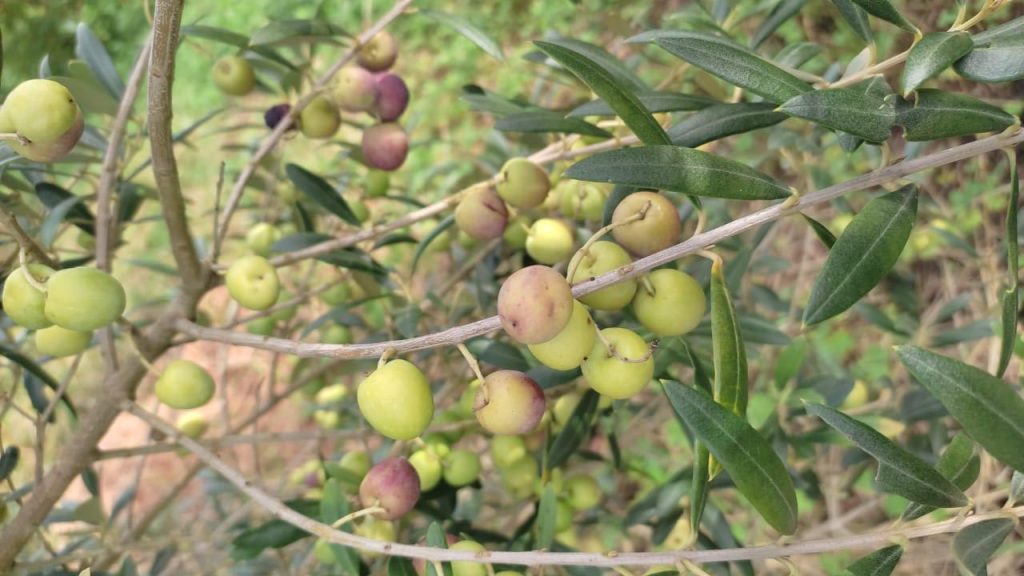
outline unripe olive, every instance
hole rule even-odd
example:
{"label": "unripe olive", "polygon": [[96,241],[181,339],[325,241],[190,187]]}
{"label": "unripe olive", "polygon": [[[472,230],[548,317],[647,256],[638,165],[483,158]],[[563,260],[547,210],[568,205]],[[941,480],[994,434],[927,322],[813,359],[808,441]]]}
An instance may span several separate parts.
{"label": "unripe olive", "polygon": [[505,204],[494,190],[488,187],[477,187],[468,191],[460,201],[454,212],[455,222],[459,229],[474,239],[483,240],[495,239],[503,234],[508,218],[508,211]]}
{"label": "unripe olive", "polygon": [[[273,105],[264,112],[264,120],[265,124],[269,129],[273,129],[288,115],[291,110],[291,105],[287,103],[280,103],[282,104]],[[296,128],[294,121],[288,130],[293,130]]]}
{"label": "unripe olive", "polygon": [[[572,284],[577,284],[627,265],[632,263],[632,259],[622,247],[612,242],[601,240],[588,247],[585,254],[577,255],[579,263],[572,279]],[[582,302],[598,310],[613,311],[621,310],[633,299],[637,289],[637,283],[635,279],[628,279],[595,291],[580,298]]]}
{"label": "unripe olive", "polygon": [[37,283],[45,284],[50,276],[54,274],[54,270],[42,264],[30,263],[26,269],[22,267],[15,268],[7,277],[4,284],[2,297],[3,312],[17,324],[29,329],[41,329],[51,325],[51,321],[46,317],[45,312],[46,293],[39,290],[24,276],[29,272]]}
{"label": "unripe olive", "polygon": [[340,428],[342,423],[341,414],[334,410],[326,410],[318,409],[313,414],[313,419],[319,427],[325,430],[331,430]]}
{"label": "unripe olive", "polygon": [[497,178],[497,192],[509,205],[519,208],[527,209],[542,205],[550,189],[550,182],[547,172],[539,166],[526,158],[513,158],[506,162],[502,168]]}
{"label": "unripe olive", "polygon": [[513,370],[501,370],[487,375],[483,386],[477,394],[474,410],[476,418],[483,428],[496,435],[513,435],[526,433],[534,429],[543,415],[545,408],[544,392],[534,380],[522,372]]}
{"label": "unripe olive", "polygon": [[369,111],[373,108],[377,93],[377,82],[372,73],[362,68],[354,66],[348,66],[339,71],[332,82],[330,94],[332,99],[338,107],[344,110],[355,112]]}
{"label": "unripe olive", "polygon": [[575,242],[574,229],[566,223],[560,220],[549,218],[542,218],[535,221],[530,227],[525,244],[526,253],[538,263],[552,265],[566,260],[572,255]]}
{"label": "unripe olive", "polygon": [[347,326],[335,324],[325,330],[321,339],[323,343],[328,344],[340,345],[349,344],[353,341],[351,330]]}
{"label": "unripe olive", "polygon": [[250,228],[246,235],[246,245],[256,254],[263,257],[268,257],[271,253],[271,249],[274,243],[280,239],[281,235],[280,230],[272,224],[265,222],[261,222]]}
{"label": "unripe olive", "polygon": [[318,406],[322,408],[337,408],[348,395],[348,388],[342,383],[332,385],[323,387],[315,396],[315,401]]}
{"label": "unripe olive", "polygon": [[443,458],[443,477],[448,484],[454,487],[459,487],[471,484],[476,481],[479,476],[481,470],[481,466],[479,458],[476,453],[467,450],[457,449],[452,451]]}
{"label": "unripe olive", "polygon": [[330,540],[319,538],[314,545],[313,552],[315,559],[323,564],[332,565],[337,564],[338,560],[333,551]]}
{"label": "unripe olive", "polygon": [[527,238],[531,221],[526,215],[520,214],[509,221],[502,235],[502,238],[505,245],[514,250],[520,250],[525,248]]}
{"label": "unripe olive", "polygon": [[280,285],[276,269],[264,258],[255,254],[238,259],[229,267],[225,277],[225,283],[231,297],[240,305],[251,310],[261,311],[271,308],[278,300],[280,289]]}
{"label": "unripe olive", "polygon": [[596,327],[586,307],[578,301],[574,301],[572,314],[568,323],[554,338],[545,342],[528,346],[531,353],[544,365],[556,370],[573,370],[579,366],[592,349],[596,336]]}
{"label": "unripe olive", "polygon": [[513,498],[520,499],[528,497],[533,493],[535,485],[539,477],[538,467],[536,462],[531,457],[522,457],[511,463],[501,470],[502,480],[503,486]]}
{"label": "unripe olive", "polygon": [[178,359],[171,362],[166,366],[155,384],[155,394],[159,401],[172,408],[179,409],[193,409],[204,405],[212,398],[215,388],[214,381],[206,370],[194,362],[182,359]]}
{"label": "unripe olive", "polygon": [[358,385],[357,400],[361,412],[373,428],[383,435],[396,440],[408,440],[421,435],[432,419],[434,410],[432,393],[427,379],[417,367],[406,360],[396,359],[387,363],[373,372]]}
{"label": "unripe olive", "polygon": [[570,505],[563,501],[558,501],[556,505],[556,509],[555,532],[558,533],[564,532],[572,528],[574,511]]}
{"label": "unripe olive", "polygon": [[393,36],[387,30],[382,30],[361,47],[357,55],[357,63],[368,70],[377,72],[389,69],[396,61],[398,53],[397,44]]}
{"label": "unripe olive", "polygon": [[681,223],[676,206],[664,196],[655,192],[641,191],[626,196],[615,209],[612,218],[612,224],[624,222],[642,212],[642,218],[614,228],[612,232],[614,238],[631,253],[637,256],[647,256],[675,244],[679,239],[681,232]]}
{"label": "unripe olive", "polygon": [[220,90],[226,94],[234,96],[243,96],[252,91],[255,85],[255,76],[251,64],[245,59],[238,56],[231,55],[220,58],[215,64],[212,71],[213,81]]}
{"label": "unripe olive", "polygon": [[415,451],[409,458],[409,462],[415,469],[419,479],[421,492],[426,492],[431,490],[438,485],[442,476],[442,461],[440,457],[430,449]]}
{"label": "unripe olive", "polygon": [[337,131],[341,122],[341,118],[333,103],[325,97],[317,95],[300,113],[299,122],[303,136],[313,139],[326,139],[332,137]]}
{"label": "unripe olive", "polygon": [[[393,522],[372,516],[365,518],[356,526],[354,530],[357,535],[370,539],[385,542],[394,542],[396,538],[396,531]],[[365,552],[361,555],[368,560],[378,557],[379,553]]]}
{"label": "unripe olive", "polygon": [[73,356],[86,349],[91,341],[92,333],[71,330],[58,326],[49,326],[49,327],[37,330],[34,335],[36,349],[42,354],[57,357]]}
{"label": "unripe olive", "polygon": [[353,475],[357,479],[362,480],[371,468],[371,462],[369,454],[363,450],[353,450],[344,454],[339,462],[339,466]]}
{"label": "unripe olive", "polygon": [[527,450],[525,442],[521,436],[497,436],[491,439],[490,446],[490,452],[491,458],[495,466],[500,469],[507,468],[519,460],[527,456]]}
{"label": "unripe olive", "polygon": [[350,292],[348,283],[343,281],[338,281],[328,289],[320,293],[320,299],[326,304],[330,306],[337,306],[349,302]]}
{"label": "unripe olive", "polygon": [[566,217],[585,220],[600,220],[603,216],[604,205],[606,200],[606,193],[601,186],[591,183],[578,183],[563,190],[560,199],[560,210]]}
{"label": "unripe olive", "polygon": [[500,288],[497,300],[497,307],[502,326],[507,334],[516,341],[523,344],[537,344],[549,341],[560,333],[569,322],[573,311],[574,302],[570,288],[564,277],[550,267],[535,265],[518,270],[506,279]]}
{"label": "unripe olive", "polygon": [[276,321],[270,317],[261,317],[248,321],[246,325],[248,333],[264,336],[271,336],[274,332],[276,325]]}
{"label": "unripe olive", "polygon": [[693,277],[679,270],[667,268],[656,270],[647,275],[647,283],[641,285],[633,301],[633,308],[638,321],[658,336],[678,336],[692,331],[702,321],[706,308],[706,300],[702,287]]}
{"label": "unripe olive", "polygon": [[360,224],[370,220],[371,214],[369,207],[361,201],[357,199],[348,199],[347,202],[352,213]]}
{"label": "unripe olive", "polygon": [[179,416],[176,423],[177,430],[184,436],[194,439],[200,438],[207,431],[209,424],[205,416],[199,412],[186,412]]}
{"label": "unripe olive", "polygon": [[[454,561],[451,563],[453,576],[487,576],[486,564],[469,561]],[[484,547],[475,541],[467,540],[462,540],[448,547],[453,550],[473,552],[478,553],[477,556],[482,557],[479,553],[487,551]]]}
{"label": "unripe olive", "polygon": [[365,160],[370,167],[387,171],[393,171],[399,168],[405,161],[408,151],[409,140],[405,132],[397,123],[383,123],[371,127],[364,130],[362,140],[362,152]]}
{"label": "unripe olive", "polygon": [[390,187],[390,178],[388,173],[380,170],[370,170],[366,176],[365,192],[366,196],[372,198],[386,195]]}
{"label": "unripe olive", "polygon": [[645,387],[654,375],[654,362],[647,343],[636,333],[626,328],[611,327],[601,330],[601,334],[608,343],[609,348],[599,339],[595,344],[590,354],[581,366],[584,377],[593,389],[614,399],[624,399],[633,396]]}
{"label": "unripe olive", "polygon": [[361,504],[365,507],[379,506],[385,510],[375,515],[386,520],[392,520],[402,517],[414,507],[420,496],[420,481],[415,469],[406,459],[394,457],[383,460],[371,468],[361,482],[359,492]]}
{"label": "unripe olive", "polygon": [[47,292],[44,310],[47,319],[54,324],[68,329],[87,332],[109,325],[120,317],[124,311],[126,303],[126,295],[121,283],[112,276],[96,268],[86,267],[79,267],[60,270],[52,274],[47,282]]}
{"label": "unripe olive", "polygon": [[376,76],[376,91],[375,110],[379,119],[384,122],[391,122],[398,119],[407,108],[410,94],[407,86],[400,76],[392,73],[383,73]]}
{"label": "unripe olive", "polygon": [[563,486],[566,493],[566,501],[572,508],[578,511],[586,510],[595,506],[601,501],[602,495],[599,484],[591,476],[579,474],[571,476],[565,479]]}
{"label": "unripe olive", "polygon": [[557,399],[552,409],[552,416],[554,421],[555,429],[560,430],[569,422],[576,408],[582,399],[582,395],[578,392],[574,391],[570,391]]}
{"label": "unripe olive", "polygon": [[80,108],[69,90],[63,85],[55,81],[46,79],[32,79],[20,83],[9,93],[4,103],[5,115],[17,134],[35,144],[52,144],[73,129],[80,115]]}

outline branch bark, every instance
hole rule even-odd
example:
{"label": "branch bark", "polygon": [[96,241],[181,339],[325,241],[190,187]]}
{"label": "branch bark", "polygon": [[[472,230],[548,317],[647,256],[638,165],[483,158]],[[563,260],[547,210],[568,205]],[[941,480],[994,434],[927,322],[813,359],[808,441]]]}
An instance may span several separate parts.
{"label": "branch bark", "polygon": [[[802,196],[797,203],[781,202],[692,237],[680,243],[615,270],[575,285],[572,290],[575,296],[582,296],[694,253],[767,222],[796,213],[808,207],[825,202],[849,192],[866,189],[901,179],[911,174],[1024,143],[1024,129],[1010,135],[996,135],[886,167],[842,183]],[[432,334],[407,339],[355,345],[337,345],[295,342],[290,340],[202,327],[186,320],[179,320],[175,326],[184,333],[196,338],[290,354],[300,357],[326,357],[347,359],[380,357],[387,350],[403,353],[460,343],[471,338],[494,332],[501,327],[497,315]]]}
{"label": "branch bark", "polygon": [[149,127],[153,169],[163,216],[168,229],[174,257],[184,285],[194,290],[206,284],[207,273],[201,267],[193,242],[187,219],[173,147],[172,116],[172,91],[175,61],[184,0],[157,0],[155,7],[149,80]]}

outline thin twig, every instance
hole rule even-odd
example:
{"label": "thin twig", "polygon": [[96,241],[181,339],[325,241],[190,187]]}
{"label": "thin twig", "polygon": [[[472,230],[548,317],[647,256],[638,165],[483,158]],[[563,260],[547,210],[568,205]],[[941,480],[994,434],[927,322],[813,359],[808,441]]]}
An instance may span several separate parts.
{"label": "thin twig", "polygon": [[20,247],[30,255],[36,261],[52,268],[56,268],[60,265],[44,251],[21,227],[13,213],[9,212],[7,208],[0,202],[0,222],[5,230],[13,237]]}
{"label": "thin twig", "polygon": [[[694,236],[680,243],[615,270],[575,285],[572,294],[579,297],[629,278],[637,277],[647,271],[694,253],[763,224],[831,200],[849,192],[870,188],[901,179],[914,173],[963,160],[1024,142],[1024,130],[1011,135],[996,135],[886,167],[853,179],[802,196],[796,201],[789,199]],[[291,354],[301,357],[362,358],[376,358],[389,349],[402,353],[450,345],[493,332],[500,328],[498,317],[494,316],[431,334],[406,339],[374,343],[343,345],[297,342],[285,339],[233,332],[203,327],[183,319],[176,321],[176,328],[192,337]]]}

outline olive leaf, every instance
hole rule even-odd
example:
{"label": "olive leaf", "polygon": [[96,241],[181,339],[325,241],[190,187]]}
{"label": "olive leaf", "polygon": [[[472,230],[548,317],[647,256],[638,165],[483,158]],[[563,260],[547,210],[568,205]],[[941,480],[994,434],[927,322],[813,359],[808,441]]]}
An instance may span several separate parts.
{"label": "olive leaf", "polygon": [[1024,79],[1024,38],[1019,37],[1014,39],[993,41],[986,45],[976,45],[969,53],[954,64],[954,70],[962,77],[979,82],[988,83],[1006,82]]}
{"label": "olive leaf", "polygon": [[888,576],[891,574],[902,557],[903,549],[900,545],[891,545],[861,558],[847,567],[846,571],[852,576]]}
{"label": "olive leaf", "polygon": [[637,87],[627,85],[620,76],[612,73],[609,69],[590,57],[575,42],[558,41],[536,41],[535,45],[569,70],[592,89],[600,98],[608,104],[641,141],[647,144],[668,144],[669,140],[662,127],[647,110],[634,93]]}
{"label": "olive leaf", "polygon": [[552,484],[548,483],[544,488],[543,493],[538,504],[536,524],[537,535],[536,536],[535,547],[541,549],[549,549],[554,539],[557,510],[557,501],[555,492]]}
{"label": "olive leaf", "polygon": [[[977,453],[974,442],[965,434],[961,432],[955,435],[940,457],[936,466],[937,471],[962,490],[967,490],[976,480],[980,471],[980,458]],[[901,516],[904,521],[909,521],[920,517],[934,510],[935,508],[911,502]]]}
{"label": "olive leaf", "polygon": [[912,184],[872,200],[849,224],[835,242],[823,267],[816,280],[803,317],[804,325],[817,324],[846,310],[868,293],[889,271],[898,259],[910,235],[916,214],[918,194],[916,186]]}
{"label": "olive leaf", "polygon": [[104,45],[92,31],[87,24],[81,22],[77,25],[76,32],[75,55],[84,61],[98,81],[109,91],[111,96],[119,101],[122,97],[125,89],[124,82],[118,73],[110,56]]}
{"label": "olive leaf", "polygon": [[796,530],[797,520],[796,494],[790,476],[783,463],[766,440],[743,419],[721,406],[703,391],[671,381],[662,381],[665,392],[674,411],[696,434],[729,475],[736,487],[767,522],[781,534],[791,534]]}
{"label": "olive leaf", "polygon": [[462,17],[453,14],[445,13],[427,9],[420,9],[418,13],[440,23],[450,27],[471,41],[487,53],[500,61],[504,61],[504,56],[500,46],[496,42],[480,29]]}
{"label": "olive leaf", "polygon": [[674,145],[695,148],[709,142],[731,135],[748,132],[780,123],[787,118],[785,114],[775,111],[775,105],[767,103],[726,103],[713,105],[691,115],[682,121],[670,127],[667,132]]}
{"label": "olive leaf", "polygon": [[918,89],[913,103],[901,99],[896,103],[896,123],[904,127],[904,137],[909,141],[925,141],[966,135],[984,132],[999,132],[1011,126],[1015,121],[1014,116],[995,106],[970,96],[936,89]]}
{"label": "olive leaf", "polygon": [[902,346],[896,350],[902,363],[920,384],[939,400],[949,413],[973,439],[993,456],[1018,471],[1024,471],[1024,451],[1020,450],[1024,443],[1024,400],[1010,385],[986,372],[953,359],[912,346]]}
{"label": "olive leaf", "polygon": [[801,215],[806,222],[810,225],[815,234],[827,248],[831,249],[836,241],[835,235],[823,224],[801,212]]}
{"label": "olive leaf", "polygon": [[349,206],[337,191],[321,177],[298,165],[290,163],[285,166],[286,175],[295,185],[300,190],[312,200],[321,206],[351,225],[359,226],[360,222]]}
{"label": "olive leaf", "polygon": [[899,10],[897,10],[889,0],[851,0],[868,13],[879,18],[887,21],[905,30],[912,32],[916,32],[917,28],[905,18]]}
{"label": "olive leaf", "polygon": [[83,202],[73,202],[69,205],[61,205],[69,200],[78,197],[67,190],[55,184],[47,182],[40,182],[35,185],[35,192],[40,201],[49,209],[55,211],[59,209],[65,213],[64,218],[90,236],[95,234],[94,226],[95,218]]}
{"label": "olive leaf", "polygon": [[600,395],[592,389],[588,389],[575,408],[569,420],[551,445],[547,461],[547,469],[551,470],[563,464],[577,449],[588,436],[597,411]]}
{"label": "olive leaf", "polygon": [[843,18],[853,29],[857,35],[866,42],[870,42],[873,36],[867,12],[851,0],[831,0]]}
{"label": "olive leaf", "polygon": [[20,452],[18,446],[7,446],[0,455],[0,481],[3,481],[7,479],[16,467],[19,460]]}
{"label": "olive leaf", "polygon": [[[435,548],[448,549],[446,534],[438,522],[432,522],[428,528],[426,535],[426,542],[428,546]],[[426,570],[427,576],[452,576],[453,572],[450,563],[442,563],[442,567],[443,575],[436,574],[433,562],[428,562]]]}
{"label": "olive leaf", "polygon": [[1011,173],[1011,186],[1007,209],[1005,239],[1007,254],[1009,288],[1003,292],[1001,299],[1001,336],[1000,355],[996,375],[1002,377],[1012,357],[1016,339],[1019,303],[1019,244],[1018,223],[1020,180],[1016,151],[1009,151],[1007,155]]}
{"label": "olive leaf", "polygon": [[529,133],[562,133],[577,134],[607,138],[612,137],[611,133],[579,118],[565,117],[558,113],[547,110],[530,110],[511,113],[496,121],[495,129],[506,132]]}
{"label": "olive leaf", "polygon": [[647,146],[636,148],[628,148],[595,154],[572,165],[565,173],[567,177],[579,180],[613,183],[632,187],[668,190],[699,196],[749,200],[766,200],[787,198],[791,193],[788,187],[764,174],[738,162],[698,150],[676,146]]}
{"label": "olive leaf", "polygon": [[[657,113],[700,110],[717,103],[714,99],[704,97],[665,91],[652,91],[650,92],[639,92],[635,94],[640,103],[651,113]],[[568,116],[573,117],[600,116],[615,116],[615,112],[604,100],[596,100],[580,105],[569,112]]]}
{"label": "olive leaf", "polygon": [[800,42],[788,44],[779,51],[774,58],[775,62],[783,66],[794,69],[799,68],[812,59],[822,53],[822,47],[818,44],[810,42]]}
{"label": "olive leaf", "polygon": [[954,32],[936,32],[927,34],[911,48],[906,61],[901,78],[901,91],[904,96],[915,90],[925,82],[933,78],[948,68],[972,49],[974,43],[969,34],[962,31]]}
{"label": "olive leaf", "polygon": [[879,465],[876,479],[882,488],[918,503],[942,508],[963,506],[968,502],[963,492],[937,471],[922,460],[898,446],[873,428],[839,411],[822,404],[810,403],[806,405],[807,413],[821,418],[824,422],[850,439],[853,443],[876,459]]}
{"label": "olive leaf", "polygon": [[954,559],[961,573],[970,576],[987,576],[987,562],[1006,538],[1017,526],[1017,518],[996,518],[976,523],[961,530],[954,536],[952,546]]}
{"label": "olive leaf", "polygon": [[777,110],[792,116],[809,120],[829,128],[842,131],[874,143],[884,142],[889,136],[896,121],[895,105],[889,99],[880,95],[876,92],[854,87],[819,90],[805,93],[792,98],[781,105]]}
{"label": "olive leaf", "polygon": [[[711,265],[710,298],[711,335],[713,352],[714,380],[713,399],[720,405],[745,420],[748,398],[748,368],[745,348],[742,334],[723,273],[721,261],[717,260]],[[717,460],[713,459],[709,463],[709,477],[714,478],[721,469]]]}
{"label": "olive leaf", "polygon": [[412,561],[408,558],[397,556],[392,556],[388,559],[387,568],[387,576],[418,576]]}
{"label": "olive leaf", "polygon": [[[344,495],[345,491],[337,478],[328,478],[324,484],[322,490],[323,495],[321,499],[319,512],[322,523],[330,525],[350,512],[350,507]],[[330,549],[338,563],[345,569],[346,573],[359,573],[359,561],[358,556],[353,548],[331,543]],[[342,525],[341,530],[351,533],[351,525]]]}
{"label": "olive leaf", "polygon": [[684,32],[657,38],[656,43],[670,53],[709,73],[750,91],[776,103],[784,102],[812,89],[810,85],[748,50],[736,47],[732,42],[713,35],[699,32]]}
{"label": "olive leaf", "polygon": [[779,0],[775,5],[767,17],[761,24],[751,39],[751,46],[756,49],[759,46],[784,23],[797,13],[806,4],[807,0]]}

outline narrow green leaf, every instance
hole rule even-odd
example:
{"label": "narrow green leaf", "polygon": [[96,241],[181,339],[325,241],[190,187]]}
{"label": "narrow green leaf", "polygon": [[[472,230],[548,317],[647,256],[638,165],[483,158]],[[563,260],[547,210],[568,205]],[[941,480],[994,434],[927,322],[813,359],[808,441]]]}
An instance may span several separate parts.
{"label": "narrow green leaf", "polygon": [[181,27],[181,34],[184,36],[189,36],[211,40],[239,48],[243,48],[247,46],[249,41],[245,35],[220,28],[206,25],[200,25],[186,25]]}
{"label": "narrow green leaf", "polygon": [[784,102],[812,89],[810,85],[755,54],[744,49],[735,47],[731,42],[712,35],[698,32],[685,32],[677,36],[658,38],[657,44],[672,54],[716,76],[776,103]]}
{"label": "narrow green leaf", "polygon": [[976,45],[972,51],[954,64],[955,71],[962,77],[979,82],[988,83],[1006,82],[1024,79],[1024,38],[1015,38],[1010,40],[1000,40],[987,45]]}
{"label": "narrow green leaf", "polygon": [[859,37],[866,42],[871,42],[873,37],[867,12],[851,0],[831,0],[836,7],[845,21],[847,22]]}
{"label": "narrow green leaf", "polygon": [[873,93],[855,87],[820,90],[806,93],[790,99],[780,106],[778,110],[792,116],[809,120],[835,130],[840,130],[874,143],[884,142],[889,136],[896,119],[895,107],[890,101]]}
{"label": "narrow green leaf", "polygon": [[[426,542],[429,547],[447,549],[447,539],[444,531],[438,522],[432,522],[428,528],[426,536]],[[443,576],[448,576],[452,576],[452,569],[450,563],[442,563]],[[427,562],[427,576],[442,576],[435,573],[433,562]]]}
{"label": "narrow green leaf", "polygon": [[470,84],[463,86],[460,98],[468,104],[472,110],[494,114],[501,116],[508,114],[534,109],[535,107],[522,103],[510,100],[488,91],[478,86]]}
{"label": "narrow green leaf", "polygon": [[956,32],[936,32],[927,34],[911,48],[906,61],[901,78],[901,91],[905,96],[919,87],[925,82],[935,77],[969,52],[974,44],[968,32],[958,31]]}
{"label": "narrow green leaf", "polygon": [[417,576],[417,573],[412,562],[409,558],[395,556],[388,558],[387,576]]}
{"label": "narrow green leaf", "polygon": [[745,420],[748,397],[748,367],[743,337],[725,280],[720,260],[712,264],[710,287],[711,326],[714,372],[714,401]]}
{"label": "narrow green leaf", "polygon": [[[665,91],[659,91],[635,93],[637,98],[650,113],[657,113],[700,110],[717,103],[714,99],[704,97]],[[607,103],[601,100],[595,100],[581,105],[569,112],[568,116],[573,117],[600,116],[614,116],[615,112]]]}
{"label": "narrow green leaf", "polygon": [[801,212],[801,215],[804,219],[811,227],[815,234],[829,250],[835,245],[836,238],[832,232],[823,224]]}
{"label": "narrow green leaf", "polygon": [[298,44],[328,40],[338,36],[346,36],[346,32],[341,28],[322,19],[296,19],[292,20],[276,20],[256,30],[249,39],[249,45],[257,47]]}
{"label": "narrow green leaf", "polygon": [[[467,347],[477,358],[479,362],[492,365],[498,368],[521,371],[526,371],[530,367],[520,348],[499,340],[488,338],[475,338],[466,343]],[[416,310],[420,308],[414,306]]]}
{"label": "narrow green leaf", "polygon": [[[82,109],[87,114],[91,112],[112,116],[116,114],[119,102],[112,97],[104,86],[90,74],[88,78],[68,76],[51,76],[47,78],[65,86],[72,94]],[[71,62],[68,67],[72,67],[77,62]]]}
{"label": "narrow green leaf", "polygon": [[748,132],[780,123],[787,118],[786,114],[775,111],[775,105],[767,103],[725,103],[711,106],[689,116],[682,121],[670,127],[667,132],[674,145],[695,148],[709,142],[732,135]]}
{"label": "narrow green leaf", "polygon": [[285,166],[286,175],[295,185],[300,190],[315,202],[346,222],[355,226],[359,226],[360,222],[340,194],[326,180],[298,165],[290,163]]}
{"label": "narrow green leaf", "polygon": [[805,311],[803,321],[805,325],[817,324],[850,308],[881,281],[897,261],[910,235],[916,214],[918,195],[916,185],[907,185],[901,189],[872,200],[851,222],[836,241],[815,283]]}
{"label": "narrow green leaf", "polygon": [[494,128],[501,131],[519,133],[561,133],[578,134],[603,138],[609,138],[613,135],[605,130],[578,118],[569,117],[547,110],[531,110],[511,113],[496,121]]}
{"label": "narrow green leaf", "polygon": [[798,12],[806,4],[807,0],[779,0],[775,5],[772,10],[756,31],[751,41],[751,46],[756,49],[783,24]]}
{"label": "narrow green leaf", "polygon": [[1008,497],[1009,502],[1012,507],[1020,503],[1024,503],[1024,473],[1014,471],[1011,477],[1010,487]]}
{"label": "narrow green leaf", "polygon": [[800,42],[788,44],[779,51],[774,58],[774,61],[780,65],[794,69],[799,68],[822,52],[822,47],[818,44],[810,42]]}
{"label": "narrow green leaf", "polygon": [[565,173],[567,177],[579,180],[614,183],[634,187],[667,190],[700,196],[748,200],[769,200],[789,197],[791,193],[787,186],[741,163],[698,150],[675,146],[647,146],[638,148],[628,148],[600,153],[584,159],[571,166]]}
{"label": "narrow green leaf", "polygon": [[940,401],[950,414],[974,440],[996,458],[1018,471],[1024,471],[1024,451],[1020,450],[1024,443],[1024,401],[1010,385],[986,372],[953,359],[911,346],[903,346],[898,349],[899,359],[919,383]]}
{"label": "narrow green leaf", "polygon": [[958,532],[953,539],[952,550],[955,561],[962,574],[972,576],[987,576],[987,564],[989,559],[996,551],[1009,534],[1013,532],[1017,525],[1017,518],[996,518],[973,524]]}
{"label": "narrow green leaf", "polygon": [[597,411],[600,395],[592,389],[588,389],[574,410],[568,422],[552,443],[547,461],[547,469],[551,470],[563,464],[578,448],[589,435]]}
{"label": "narrow green leaf", "polygon": [[66,218],[69,212],[78,205],[82,203],[82,199],[76,196],[72,196],[62,201],[56,206],[51,209],[41,224],[39,230],[39,235],[40,241],[44,247],[51,247],[56,236],[60,229],[60,225]]}
{"label": "narrow green leaf", "polygon": [[[43,383],[47,387],[56,392],[59,388],[59,383],[47,372],[35,362],[17,350],[0,344],[0,355],[7,358],[16,364],[20,365],[26,372]],[[67,394],[61,395],[61,402],[68,410],[73,419],[77,419],[77,412]]]}
{"label": "narrow green leaf", "polygon": [[19,460],[20,452],[18,446],[7,446],[0,456],[0,482],[7,480],[17,465]]}
{"label": "narrow green leaf", "polygon": [[896,109],[897,114],[896,123],[904,127],[904,137],[909,141],[924,141],[961,136],[985,132],[999,132],[1011,126],[1015,121],[1014,116],[995,106],[967,95],[948,92],[936,89],[921,89],[916,92],[916,100],[912,103],[902,99],[897,102]]}
{"label": "narrow green leaf", "polygon": [[85,23],[81,22],[76,27],[76,37],[75,52],[76,56],[85,62],[96,78],[110,93],[112,97],[119,101],[122,97],[125,89],[124,83],[117,71],[107,50],[99,39]]}
{"label": "narrow green leaf", "polygon": [[783,463],[765,439],[743,419],[718,404],[704,392],[672,381],[662,381],[666,394],[674,411],[698,436],[718,462],[722,465],[740,492],[769,524],[782,534],[791,534],[796,531],[797,521],[796,495],[790,476]]}
{"label": "narrow green leaf", "polygon": [[609,73],[618,83],[636,93],[641,93],[650,91],[649,87],[638,75],[627,67],[613,55],[600,46],[572,38],[562,38],[558,40],[559,45],[564,46],[592,61]]}
{"label": "narrow green leaf", "polygon": [[427,9],[421,9],[418,13],[440,23],[450,27],[471,41],[484,51],[500,61],[504,61],[504,56],[499,45],[485,33],[465,19],[459,16]]}
{"label": "narrow green leaf", "polygon": [[[72,198],[78,197],[60,186],[47,182],[40,182],[35,185],[35,191],[39,200],[51,210],[55,210],[64,202]],[[67,210],[67,220],[83,231],[90,235],[94,235],[94,216],[82,202],[75,202]]]}
{"label": "narrow green leaf", "polygon": [[591,58],[575,43],[559,41],[536,41],[535,44],[543,51],[564,66],[585,83],[604,101],[612,108],[623,121],[637,136],[644,144],[668,144],[669,140],[663,129],[635,95],[635,86],[629,86],[607,68]]}
{"label": "narrow green leaf", "polygon": [[411,265],[411,272],[414,273],[418,263],[430,244],[438,237],[451,228],[454,224],[454,214],[450,214],[444,218],[426,235],[419,242],[415,251]]}
{"label": "narrow green leaf", "polygon": [[810,403],[806,405],[807,413],[820,418],[827,424],[848,438],[861,449],[875,458],[879,463],[876,480],[882,488],[916,502],[937,507],[955,507],[965,505],[968,501],[963,492],[937,471],[922,460],[897,445],[871,427],[839,411],[822,404]]}
{"label": "narrow green leaf", "polygon": [[984,31],[973,35],[973,40],[975,45],[989,44],[1016,39],[1024,38],[1024,16],[1020,16],[1006,22],[988,29]]}
{"label": "narrow green leaf", "polygon": [[888,576],[892,573],[902,556],[903,548],[899,545],[893,545],[881,549],[873,553],[861,558],[846,568],[846,571],[852,576]]}
{"label": "narrow green leaf", "polygon": [[557,513],[557,498],[552,484],[548,483],[545,487],[538,504],[538,509],[536,523],[536,527],[537,533],[536,537],[535,548],[542,549],[549,549],[554,539],[555,528]]}
{"label": "narrow green leaf", "polygon": [[[996,375],[1002,377],[1012,357],[1016,339],[1019,299],[1019,246],[1018,221],[1020,186],[1019,168],[1016,151],[1008,150],[1007,155],[1011,176],[1011,189],[1007,208],[1005,241],[1007,253],[1009,288],[1002,294],[1001,338],[1000,357]],[[1024,18],[1019,19],[1024,23]]]}
{"label": "narrow green leaf", "polygon": [[905,18],[899,10],[897,10],[889,0],[851,0],[856,4],[870,14],[874,16],[889,22],[905,30],[912,32],[916,32],[917,28]]}
{"label": "narrow green leaf", "polygon": [[695,455],[690,488],[690,526],[694,534],[698,534],[702,518],[706,507],[707,499],[710,490],[708,485],[711,469],[711,455],[706,445],[701,440],[695,440],[693,446]]}
{"label": "narrow green leaf", "polygon": [[131,556],[126,555],[118,572],[116,576],[138,576],[138,571],[135,562]]}
{"label": "narrow green leaf", "polygon": [[[949,480],[960,489],[966,491],[976,480],[980,471],[980,458],[976,452],[975,444],[964,432],[958,432],[951,441],[940,457],[936,466],[937,471]],[[920,517],[931,512],[935,508],[915,503],[910,503],[902,515],[902,520],[909,521]]]}

